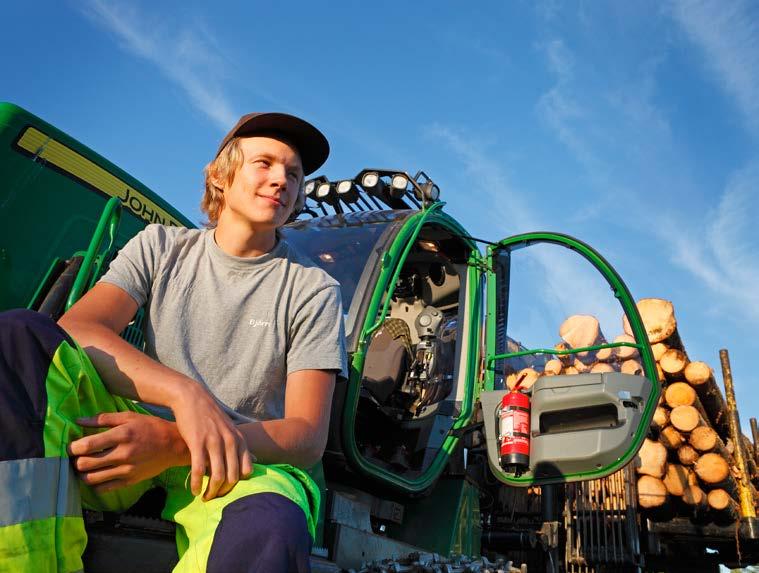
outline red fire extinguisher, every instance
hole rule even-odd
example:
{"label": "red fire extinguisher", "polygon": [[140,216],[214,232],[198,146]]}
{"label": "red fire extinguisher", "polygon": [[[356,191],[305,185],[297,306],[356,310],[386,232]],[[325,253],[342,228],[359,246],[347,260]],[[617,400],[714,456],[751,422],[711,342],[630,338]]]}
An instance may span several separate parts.
{"label": "red fire extinguisher", "polygon": [[521,380],[519,380],[512,390],[503,396],[501,403],[500,414],[500,463],[504,470],[518,476],[529,469],[530,434],[530,397],[519,391]]}

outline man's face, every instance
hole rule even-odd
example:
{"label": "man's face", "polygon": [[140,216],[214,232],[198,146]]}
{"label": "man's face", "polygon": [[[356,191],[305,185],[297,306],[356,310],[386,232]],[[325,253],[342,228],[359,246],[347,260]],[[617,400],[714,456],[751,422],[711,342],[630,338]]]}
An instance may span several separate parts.
{"label": "man's face", "polygon": [[247,224],[256,230],[276,229],[286,222],[293,209],[303,177],[303,170],[300,157],[295,149],[283,141],[269,137],[255,136],[240,139],[240,145],[244,159],[231,184],[224,192],[224,204],[219,223],[233,220]]}

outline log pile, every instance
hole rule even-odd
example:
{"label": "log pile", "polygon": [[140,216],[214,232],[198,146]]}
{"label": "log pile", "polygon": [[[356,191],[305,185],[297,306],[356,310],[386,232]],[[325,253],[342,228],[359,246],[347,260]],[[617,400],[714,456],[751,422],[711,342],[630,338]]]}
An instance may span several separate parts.
{"label": "log pile", "polygon": [[[655,512],[659,519],[683,515],[720,520],[734,520],[738,514],[739,495],[736,480],[741,475],[733,455],[734,444],[730,441],[725,401],[715,380],[713,370],[704,362],[690,360],[678,331],[674,308],[671,302],[660,299],[642,299],[637,304],[657,366],[657,374],[662,386],[662,397],[654,415],[649,434],[635,461],[639,507]],[[609,340],[601,331],[598,320],[591,315],[574,315],[567,318],[559,328],[560,341],[553,347],[556,352],[542,367],[536,365],[508,373],[506,381],[509,388],[529,389],[541,376],[568,375],[582,373],[621,372],[643,375],[643,369],[638,350],[628,346],[585,350],[571,354],[564,354],[569,350],[600,346]],[[634,343],[631,327],[625,316],[622,322],[623,333],[613,338],[613,342]],[[749,479],[759,488],[759,475],[753,455],[749,455]],[[759,497],[754,489],[755,504]]]}
{"label": "log pile", "polygon": [[[649,434],[635,461],[638,478],[638,500],[640,507],[654,511],[659,519],[679,515],[734,521],[738,515],[738,488],[736,480],[740,473],[731,450],[725,401],[716,383],[712,369],[704,362],[690,360],[679,335],[672,303],[659,299],[642,299],[637,305],[649,339],[662,385],[662,395]],[[750,469],[752,481],[759,481],[755,466]],[[632,332],[626,319],[623,327],[627,334]]]}

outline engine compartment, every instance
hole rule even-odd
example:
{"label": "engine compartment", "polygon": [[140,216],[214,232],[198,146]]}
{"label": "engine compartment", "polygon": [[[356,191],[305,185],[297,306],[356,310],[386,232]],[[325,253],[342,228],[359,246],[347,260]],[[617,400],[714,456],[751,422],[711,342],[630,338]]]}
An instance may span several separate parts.
{"label": "engine compartment", "polygon": [[459,379],[459,360],[462,336],[460,312],[466,305],[467,261],[471,251],[463,240],[442,227],[431,225],[422,229],[400,272],[389,303],[389,312],[379,329],[373,334],[367,350],[356,417],[356,442],[363,457],[375,464],[407,478],[414,478],[426,470],[435,458],[460,411],[459,388],[464,382]]}

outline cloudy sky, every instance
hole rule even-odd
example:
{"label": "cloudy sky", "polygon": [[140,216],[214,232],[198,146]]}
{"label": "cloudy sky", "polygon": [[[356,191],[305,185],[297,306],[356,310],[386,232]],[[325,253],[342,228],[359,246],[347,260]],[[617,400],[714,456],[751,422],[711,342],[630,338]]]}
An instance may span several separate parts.
{"label": "cloudy sky", "polygon": [[[439,185],[450,212],[475,236],[494,240],[526,230],[557,230],[585,240],[606,256],[624,278],[635,297],[663,297],[675,302],[680,330],[690,356],[718,366],[718,348],[730,349],[744,428],[751,416],[759,416],[758,375],[752,364],[759,351],[759,202],[759,5],[748,1],[595,2],[436,1],[367,3],[360,1],[216,4],[196,1],[162,2],[50,1],[7,4],[0,46],[5,53],[0,98],[17,103],[74,136],[131,173],[198,222],[202,167],[211,157],[221,136],[242,112],[276,109],[304,116],[323,129],[331,141],[333,154],[322,172],[330,179],[351,177],[367,166],[397,167],[413,173],[423,168]],[[535,345],[556,340],[531,340],[544,324],[555,330],[561,316],[574,312],[596,312],[609,339],[621,329],[608,292],[563,254],[547,249],[525,264],[525,299],[515,306],[513,335]]]}

